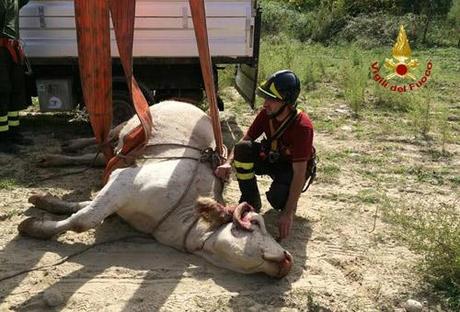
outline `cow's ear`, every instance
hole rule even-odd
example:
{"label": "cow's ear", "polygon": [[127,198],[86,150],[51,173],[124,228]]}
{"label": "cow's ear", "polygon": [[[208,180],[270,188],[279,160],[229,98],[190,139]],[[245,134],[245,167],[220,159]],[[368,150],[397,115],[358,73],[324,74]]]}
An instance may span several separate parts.
{"label": "cow's ear", "polygon": [[216,205],[218,204],[215,200],[209,197],[198,197],[196,204],[196,208],[198,213],[203,216],[207,215],[211,212],[216,209]]}
{"label": "cow's ear", "polygon": [[228,215],[227,210],[224,206],[213,199],[208,197],[198,197],[196,204],[196,208],[199,215],[203,218],[209,222],[214,225],[219,225],[230,221],[232,217]]}

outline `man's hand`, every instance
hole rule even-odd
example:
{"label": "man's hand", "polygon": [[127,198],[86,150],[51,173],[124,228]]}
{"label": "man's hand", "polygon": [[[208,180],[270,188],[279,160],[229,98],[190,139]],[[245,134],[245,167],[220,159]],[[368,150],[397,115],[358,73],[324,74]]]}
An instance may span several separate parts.
{"label": "man's hand", "polygon": [[294,213],[290,212],[282,212],[278,220],[279,236],[279,240],[281,240],[287,238],[290,232],[292,226]]}
{"label": "man's hand", "polygon": [[225,181],[228,181],[231,171],[231,166],[229,163],[225,163],[217,167],[214,173],[218,178],[220,178]]}

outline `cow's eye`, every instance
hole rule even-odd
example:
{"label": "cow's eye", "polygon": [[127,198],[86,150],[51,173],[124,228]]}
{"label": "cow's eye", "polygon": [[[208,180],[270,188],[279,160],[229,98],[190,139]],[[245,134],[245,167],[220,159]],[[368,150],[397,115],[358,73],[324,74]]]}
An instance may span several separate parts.
{"label": "cow's eye", "polygon": [[259,221],[257,220],[251,220],[251,224],[256,225],[259,227],[260,227]]}

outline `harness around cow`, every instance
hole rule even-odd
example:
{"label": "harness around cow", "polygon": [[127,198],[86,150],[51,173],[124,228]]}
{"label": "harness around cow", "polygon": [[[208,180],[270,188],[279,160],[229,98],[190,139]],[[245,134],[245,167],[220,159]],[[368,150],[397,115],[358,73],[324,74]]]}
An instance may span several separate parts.
{"label": "harness around cow", "polygon": [[[184,191],[176,202],[151,230],[153,234],[163,223],[180,205],[180,204],[186,195],[194,180],[197,174],[200,163],[210,162],[211,166],[213,170],[219,166],[221,161],[221,157],[218,152],[209,147],[204,149],[201,149],[187,144],[177,143],[156,143],[154,144],[147,144],[146,147],[157,146],[173,146],[179,148],[188,148],[200,152],[200,157],[180,156],[148,156],[144,155],[137,157],[140,159],[157,159],[161,161],[165,161],[183,159],[193,160],[197,162],[187,186]],[[186,243],[188,237],[191,231],[201,218],[198,216],[188,227],[184,234],[182,244],[182,249],[187,252],[192,253],[192,251],[187,248]],[[203,246],[209,237],[207,237],[203,242],[202,246]]]}

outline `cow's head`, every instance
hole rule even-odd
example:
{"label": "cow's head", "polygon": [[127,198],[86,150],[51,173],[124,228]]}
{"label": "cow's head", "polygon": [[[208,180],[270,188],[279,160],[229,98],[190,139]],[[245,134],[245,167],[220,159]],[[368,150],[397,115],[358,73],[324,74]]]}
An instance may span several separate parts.
{"label": "cow's head", "polygon": [[252,207],[246,203],[242,203],[236,207],[231,208],[225,207],[210,199],[200,199],[198,202],[198,210],[202,216],[212,224],[213,229],[212,233],[204,242],[202,249],[199,253],[215,265],[239,272],[246,273],[250,273],[263,272],[271,276],[281,278],[288,274],[292,266],[293,259],[289,252],[282,248],[266,230],[263,217],[254,211]]}

